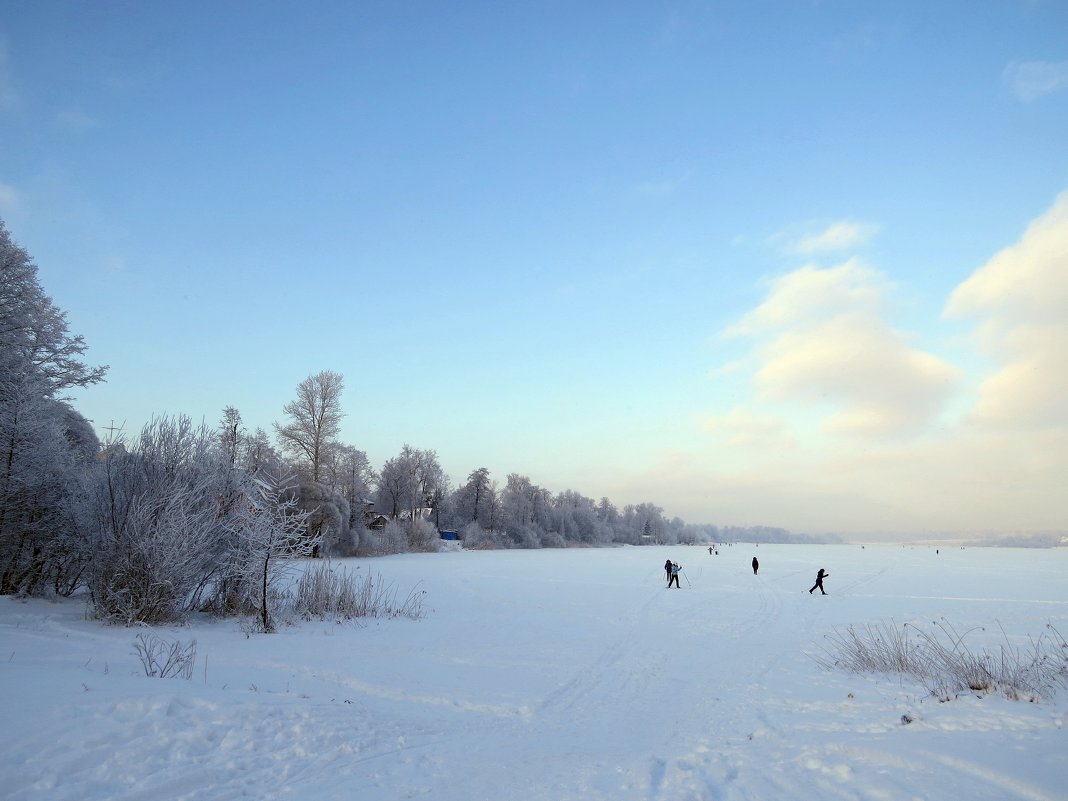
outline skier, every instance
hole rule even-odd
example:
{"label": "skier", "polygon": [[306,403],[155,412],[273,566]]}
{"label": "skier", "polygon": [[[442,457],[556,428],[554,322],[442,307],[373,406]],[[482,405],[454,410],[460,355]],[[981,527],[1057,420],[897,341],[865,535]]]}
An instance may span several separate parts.
{"label": "skier", "polygon": [[709,547],[709,555],[712,555],[713,553],[713,547]]}
{"label": "skier", "polygon": [[681,588],[679,581],[679,572],[682,568],[677,564],[671,563],[670,578],[669,576],[668,588],[672,587],[672,582],[675,584],[676,588]]}
{"label": "skier", "polygon": [[665,563],[664,567],[667,580],[670,582],[672,573],[672,563],[669,558]]}
{"label": "skier", "polygon": [[752,563],[752,568],[755,576],[758,574],[759,564],[758,559],[754,556]]}
{"label": "skier", "polygon": [[816,588],[820,589],[822,594],[827,595],[823,587],[823,579],[829,576],[829,573],[826,573],[824,569],[820,568],[817,575],[815,584],[809,591],[810,595]]}

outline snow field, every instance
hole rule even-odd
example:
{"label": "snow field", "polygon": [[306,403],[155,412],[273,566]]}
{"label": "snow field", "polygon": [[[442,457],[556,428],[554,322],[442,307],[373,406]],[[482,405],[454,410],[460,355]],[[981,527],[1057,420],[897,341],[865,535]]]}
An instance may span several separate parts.
{"label": "snow field", "polygon": [[[416,554],[343,563],[350,569],[376,571],[401,590],[426,589],[427,617],[354,623],[300,622],[271,635],[245,635],[234,621],[205,621],[155,632],[167,639],[198,640],[198,661],[191,680],[146,678],[132,647],[137,631],[85,621],[82,603],[0,598],[0,691],[7,725],[0,728],[0,797],[28,801],[78,799],[463,799],[789,799],[943,799],[1048,801],[1068,798],[1067,692],[1043,705],[970,694],[942,704],[907,679],[826,672],[812,660],[834,628],[892,620],[926,626],[942,617],[967,638],[970,648],[1025,644],[1051,623],[1068,634],[1068,550],[971,549],[881,546],[734,545],[709,556],[706,546]],[[682,589],[666,589],[662,565],[669,556],[683,566]],[[807,593],[820,566],[828,570],[827,597]],[[754,554],[761,560],[759,576],[748,565]]]}

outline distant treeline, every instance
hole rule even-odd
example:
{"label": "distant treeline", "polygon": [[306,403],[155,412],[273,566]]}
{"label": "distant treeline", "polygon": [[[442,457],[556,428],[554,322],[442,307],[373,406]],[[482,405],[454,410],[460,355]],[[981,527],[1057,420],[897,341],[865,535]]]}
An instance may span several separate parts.
{"label": "distant treeline", "polygon": [[964,543],[967,547],[1009,547],[1032,548],[1046,548],[1068,546],[1068,536],[1058,532],[1046,532],[1042,533],[1021,533],[974,540]]}

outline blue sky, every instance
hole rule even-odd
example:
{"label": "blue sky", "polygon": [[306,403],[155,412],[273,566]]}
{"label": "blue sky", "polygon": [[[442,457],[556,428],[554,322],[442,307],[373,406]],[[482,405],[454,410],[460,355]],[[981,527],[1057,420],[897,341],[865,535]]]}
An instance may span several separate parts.
{"label": "blue sky", "polygon": [[114,421],[133,434],[154,414],[185,414],[214,424],[227,404],[268,432],[301,379],[326,368],[346,376],[344,438],[380,465],[407,444],[436,451],[455,483],[482,465],[501,483],[513,471],[555,491],[568,488],[623,504],[650,500],[690,522],[775,525],[808,532],[931,534],[1068,529],[1068,348],[1068,4],[1061,2],[520,3],[60,3],[15,1],[0,19],[0,216],[39,265],[42,283],[90,346],[89,361],[111,365],[108,381],[76,395],[75,406],[101,429]]}

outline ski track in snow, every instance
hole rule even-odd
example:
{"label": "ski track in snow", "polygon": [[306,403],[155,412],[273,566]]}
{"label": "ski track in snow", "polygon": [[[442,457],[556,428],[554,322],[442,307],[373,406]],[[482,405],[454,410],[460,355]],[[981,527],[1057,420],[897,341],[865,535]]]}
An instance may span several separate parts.
{"label": "ski track in snow", "polygon": [[[952,586],[934,596],[929,574],[907,579],[887,566],[896,551],[764,546],[759,576],[748,570],[748,548],[701,559],[690,549],[647,548],[573,552],[430,555],[383,560],[375,565],[403,585],[422,581],[436,607],[426,619],[356,625],[305,624],[272,636],[246,638],[230,624],[197,625],[160,633],[197,642],[208,664],[191,681],[146,679],[130,647],[135,632],[82,621],[78,605],[0,599],[0,678],[10,719],[0,733],[0,799],[30,801],[427,798],[462,801],[606,799],[752,801],[813,796],[829,801],[904,801],[957,798],[972,801],[1064,801],[1067,797],[1065,701],[1039,705],[969,695],[942,705],[902,679],[825,673],[808,657],[834,627],[892,619],[956,619],[983,604],[995,614],[1004,601]],[[1039,611],[1024,630],[1035,634],[1056,609],[1063,631],[1065,583],[1029,601],[1026,570],[1015,584],[1001,559],[988,565],[1016,606]],[[671,589],[647,566],[681,551],[685,556],[683,588]],[[817,565],[829,566],[828,597],[807,594]]]}

